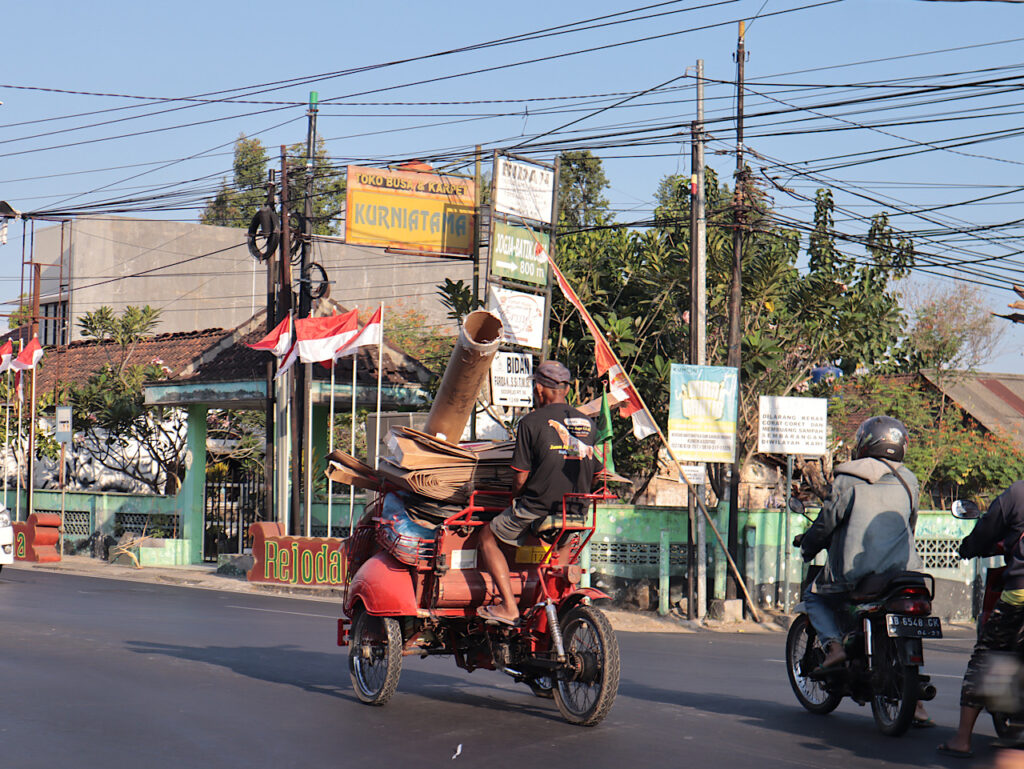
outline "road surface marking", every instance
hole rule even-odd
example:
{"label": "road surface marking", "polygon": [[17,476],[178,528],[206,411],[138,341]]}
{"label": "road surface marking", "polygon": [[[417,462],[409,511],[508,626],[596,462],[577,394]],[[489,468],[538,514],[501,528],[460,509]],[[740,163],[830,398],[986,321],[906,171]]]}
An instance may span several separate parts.
{"label": "road surface marking", "polygon": [[263,608],[249,607],[234,605],[230,605],[226,608],[231,608],[244,610],[283,614],[301,616],[324,618],[333,619],[337,619],[338,615],[326,615],[298,612],[267,609]]}

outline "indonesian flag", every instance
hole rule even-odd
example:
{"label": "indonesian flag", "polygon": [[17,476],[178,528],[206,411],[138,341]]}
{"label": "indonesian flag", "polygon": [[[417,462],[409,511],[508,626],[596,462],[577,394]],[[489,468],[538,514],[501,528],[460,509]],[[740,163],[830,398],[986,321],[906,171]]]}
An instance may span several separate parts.
{"label": "indonesian flag", "polygon": [[254,344],[246,345],[252,349],[269,351],[279,360],[287,354],[292,344],[292,320],[290,312],[269,334]]}
{"label": "indonesian flag", "polygon": [[332,360],[335,351],[344,346],[356,336],[358,329],[358,321],[357,310],[352,310],[344,314],[321,318],[296,319],[295,324],[295,341],[290,350],[286,359],[279,369],[277,377],[288,370],[294,363],[297,358],[306,364]]}
{"label": "indonesian flag", "polygon": [[29,370],[33,369],[43,356],[43,349],[39,342],[38,337],[34,337],[21,351],[11,364],[11,367],[18,371]]}
{"label": "indonesian flag", "polygon": [[377,309],[363,328],[346,344],[335,351],[332,359],[336,361],[341,358],[354,354],[361,347],[371,345],[378,345],[382,343],[382,314],[383,306]]}
{"label": "indonesian flag", "polygon": [[599,374],[608,375],[610,395],[622,401],[619,412],[622,417],[632,417],[634,435],[639,441],[658,432],[640,397],[628,376],[619,364],[603,334],[553,260],[549,257],[548,261],[562,293],[579,312],[595,341],[595,357]]}
{"label": "indonesian flag", "polygon": [[7,371],[11,368],[13,355],[13,343],[9,338],[0,349],[0,373]]}
{"label": "indonesian flag", "polygon": [[23,376],[21,372],[34,369],[43,356],[43,349],[39,342],[38,337],[34,337],[23,349],[10,365],[16,371],[15,382],[18,400],[22,402],[24,397],[23,388]]}

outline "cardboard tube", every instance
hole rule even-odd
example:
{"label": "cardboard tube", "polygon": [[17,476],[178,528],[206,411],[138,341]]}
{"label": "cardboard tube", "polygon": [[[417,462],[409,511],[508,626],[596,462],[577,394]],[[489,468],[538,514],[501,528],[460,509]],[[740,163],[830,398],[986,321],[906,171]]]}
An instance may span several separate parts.
{"label": "cardboard tube", "polygon": [[471,416],[478,395],[500,342],[503,328],[499,317],[485,310],[476,310],[465,318],[423,431],[452,443],[458,443]]}

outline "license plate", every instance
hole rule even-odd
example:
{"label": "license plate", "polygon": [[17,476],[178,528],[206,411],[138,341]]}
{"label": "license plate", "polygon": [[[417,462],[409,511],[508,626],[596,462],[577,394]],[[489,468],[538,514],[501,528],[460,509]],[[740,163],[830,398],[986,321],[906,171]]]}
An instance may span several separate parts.
{"label": "license plate", "polygon": [[942,638],[942,632],[940,618],[936,617],[917,617],[902,615],[891,614],[886,616],[887,624],[887,632],[890,637],[935,638]]}
{"label": "license plate", "polygon": [[516,564],[538,564],[542,561],[550,548],[543,546],[519,546],[516,551]]}

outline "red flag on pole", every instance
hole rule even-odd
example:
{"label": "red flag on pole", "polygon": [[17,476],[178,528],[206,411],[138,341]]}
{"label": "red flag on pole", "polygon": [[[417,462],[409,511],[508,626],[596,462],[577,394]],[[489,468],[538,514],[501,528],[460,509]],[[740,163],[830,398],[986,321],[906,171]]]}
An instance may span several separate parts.
{"label": "red flag on pole", "polygon": [[290,312],[269,334],[257,342],[247,346],[252,349],[269,351],[279,359],[283,358],[291,348],[292,342],[292,320]]}
{"label": "red flag on pole", "polygon": [[595,341],[595,358],[599,375],[608,374],[610,394],[623,401],[619,411],[621,417],[631,417],[633,424],[633,433],[637,439],[643,439],[658,432],[640,397],[627,374],[622,368],[596,323],[554,262],[549,256],[549,263],[561,291],[568,301],[577,309]]}
{"label": "red flag on pole", "polygon": [[18,400],[22,401],[24,397],[23,388],[23,380],[22,371],[33,370],[43,356],[43,349],[39,342],[38,337],[34,337],[21,351],[15,359],[11,362],[11,368],[16,370],[15,383]]}
{"label": "red flag on pole", "polygon": [[0,373],[4,372],[11,368],[13,353],[13,343],[9,338],[0,349]]}
{"label": "red flag on pole", "polygon": [[355,353],[360,347],[381,344],[382,340],[382,307],[378,307],[364,327],[349,341],[334,352],[333,361]]}
{"label": "red flag on pole", "polygon": [[321,318],[300,318],[295,321],[295,340],[284,363],[279,368],[278,377],[292,366],[297,358],[306,363],[315,363],[332,359],[335,350],[342,347],[356,335],[358,328],[357,309],[343,314]]}

